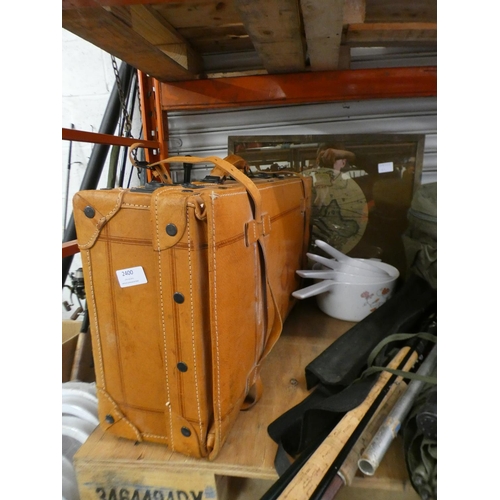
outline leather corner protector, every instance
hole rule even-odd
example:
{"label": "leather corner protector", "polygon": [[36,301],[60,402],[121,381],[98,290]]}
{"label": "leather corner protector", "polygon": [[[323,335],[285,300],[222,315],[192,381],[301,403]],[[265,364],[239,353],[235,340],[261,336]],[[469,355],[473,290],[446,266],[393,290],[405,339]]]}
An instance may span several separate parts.
{"label": "leather corner protector", "polygon": [[105,195],[100,191],[96,190],[80,191],[75,194],[73,198],[73,210],[78,244],[80,249],[87,249],[91,248],[97,239],[102,228],[120,209],[125,190],[121,189],[116,189],[116,197],[112,197]]}
{"label": "leather corner protector", "polygon": [[100,424],[103,429],[114,434],[131,440],[142,441],[142,435],[135,425],[130,422],[120,410],[118,406],[107,392],[100,388],[97,388],[99,397],[98,411]]}
{"label": "leather corner protector", "polygon": [[200,457],[205,457],[208,455],[208,451],[205,445],[202,445],[199,434],[193,425],[188,421],[179,415],[175,414],[172,414],[172,441],[175,445],[175,451],[191,456]]}

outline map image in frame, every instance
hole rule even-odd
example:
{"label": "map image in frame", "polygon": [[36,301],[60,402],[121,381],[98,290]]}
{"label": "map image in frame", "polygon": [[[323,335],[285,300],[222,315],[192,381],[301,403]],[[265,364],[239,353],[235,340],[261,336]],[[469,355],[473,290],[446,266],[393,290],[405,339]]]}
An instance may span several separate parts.
{"label": "map image in frame", "polygon": [[311,176],[313,180],[312,205],[312,241],[319,239],[326,242],[344,253],[348,252],[356,246],[364,235],[368,221],[368,206],[366,198],[362,190],[356,182],[346,174],[340,174],[330,168],[315,168],[302,171],[302,175]]}

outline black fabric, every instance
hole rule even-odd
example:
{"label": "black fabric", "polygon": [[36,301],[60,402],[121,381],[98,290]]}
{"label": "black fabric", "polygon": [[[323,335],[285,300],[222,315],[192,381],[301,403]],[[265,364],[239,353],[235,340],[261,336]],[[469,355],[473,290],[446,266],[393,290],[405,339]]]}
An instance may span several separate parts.
{"label": "black fabric", "polygon": [[305,368],[307,388],[310,389],[319,383],[329,386],[348,386],[358,377],[368,356],[375,346],[387,336],[396,333],[411,333],[415,331],[415,327],[428,310],[434,307],[437,299],[436,291],[423,279],[415,275],[410,275],[407,280],[392,298],[349,330],[339,338]]}
{"label": "black fabric", "polygon": [[[280,416],[268,426],[268,435],[279,445],[275,461],[276,470],[280,476],[285,472],[291,461],[289,457],[295,457],[314,442],[322,435],[333,429],[346,413],[363,402],[380,374],[376,373],[369,376],[360,378],[371,352],[383,339],[395,333],[417,333],[426,330],[429,320],[436,313],[436,293],[425,280],[413,275],[393,297],[376,311],[357,324],[337,340],[305,368],[313,377],[309,383],[316,382],[315,387],[304,400]],[[424,345],[421,340],[416,338],[411,341],[407,340],[389,344],[382,349],[375,359],[374,365],[385,366],[397,350],[410,343]]]}

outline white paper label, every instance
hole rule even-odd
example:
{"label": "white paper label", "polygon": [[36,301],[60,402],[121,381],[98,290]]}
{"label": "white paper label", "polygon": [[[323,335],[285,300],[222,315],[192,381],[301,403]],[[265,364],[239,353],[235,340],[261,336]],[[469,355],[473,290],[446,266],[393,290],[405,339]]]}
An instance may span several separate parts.
{"label": "white paper label", "polygon": [[379,163],[378,166],[378,173],[384,173],[393,172],[394,170],[394,166],[393,162],[386,162],[384,163]]}
{"label": "white paper label", "polygon": [[147,283],[147,279],[143,269],[140,265],[132,268],[117,270],[116,273],[120,287],[124,288],[127,287],[134,286]]}

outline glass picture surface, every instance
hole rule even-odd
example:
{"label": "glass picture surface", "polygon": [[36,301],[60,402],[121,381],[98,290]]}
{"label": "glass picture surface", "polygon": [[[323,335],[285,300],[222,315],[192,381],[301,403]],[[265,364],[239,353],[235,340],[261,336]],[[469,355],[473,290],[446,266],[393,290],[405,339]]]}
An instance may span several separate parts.
{"label": "glass picture surface", "polygon": [[425,136],[405,134],[352,134],[346,135],[254,136],[229,136],[228,153],[240,156],[247,161],[253,173],[276,173],[287,171],[295,171],[312,178],[313,184],[312,203],[311,252],[321,253],[314,245],[315,239],[321,239],[350,256],[364,258],[377,258],[398,268],[403,275],[406,269],[403,243],[401,237],[408,224],[407,211],[410,206],[413,194],[421,182],[422,165]]}

